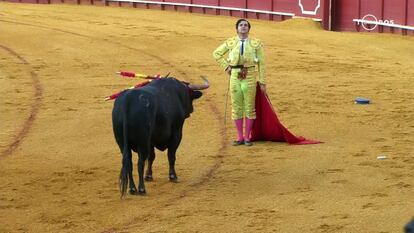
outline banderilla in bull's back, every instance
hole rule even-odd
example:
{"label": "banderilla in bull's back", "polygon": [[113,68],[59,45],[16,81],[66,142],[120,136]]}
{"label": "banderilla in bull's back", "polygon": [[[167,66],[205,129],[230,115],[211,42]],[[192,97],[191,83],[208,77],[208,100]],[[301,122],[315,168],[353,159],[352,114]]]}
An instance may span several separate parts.
{"label": "banderilla in bull's back", "polygon": [[[141,74],[129,71],[119,71],[115,73],[118,74],[122,77],[129,78],[140,78],[144,79],[151,80],[168,77],[170,73],[163,77],[159,74],[152,76],[144,74]],[[139,88],[148,84],[151,81],[145,81],[147,82],[140,83],[136,85],[130,87],[126,89],[113,94],[104,98],[105,101],[112,100],[116,99],[122,92],[126,90],[131,89]]]}

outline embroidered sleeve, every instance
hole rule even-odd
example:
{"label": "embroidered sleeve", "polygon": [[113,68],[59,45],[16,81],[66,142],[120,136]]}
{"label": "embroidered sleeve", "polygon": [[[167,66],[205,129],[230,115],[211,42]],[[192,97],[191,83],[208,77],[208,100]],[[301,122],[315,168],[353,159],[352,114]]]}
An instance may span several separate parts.
{"label": "embroidered sleeve", "polygon": [[229,65],[226,59],[225,60],[225,55],[228,53],[229,49],[226,41],[217,48],[213,53],[213,57],[219,64],[222,69],[225,70],[228,66]]}
{"label": "embroidered sleeve", "polygon": [[259,81],[261,84],[265,84],[266,82],[266,70],[264,53],[263,44],[258,40],[257,39],[258,43],[256,48],[256,52],[259,74]]}

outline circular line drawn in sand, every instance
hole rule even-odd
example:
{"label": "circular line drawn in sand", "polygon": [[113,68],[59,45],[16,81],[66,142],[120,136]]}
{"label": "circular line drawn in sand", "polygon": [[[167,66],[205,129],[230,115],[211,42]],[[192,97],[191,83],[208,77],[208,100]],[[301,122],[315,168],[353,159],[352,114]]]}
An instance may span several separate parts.
{"label": "circular line drawn in sand", "polygon": [[[14,138],[11,143],[7,146],[5,150],[1,151],[0,158],[7,156],[13,153],[17,149],[24,139],[29,132],[36,118],[43,96],[43,89],[40,82],[38,77],[35,72],[31,71],[30,70],[30,74],[32,82],[32,86],[34,87],[35,91],[34,97],[34,101],[31,107],[29,116],[24,122],[21,129]],[[10,54],[16,58],[24,65],[30,67],[30,63],[24,58],[19,54],[13,50],[3,45],[0,45],[0,48],[6,51]]]}

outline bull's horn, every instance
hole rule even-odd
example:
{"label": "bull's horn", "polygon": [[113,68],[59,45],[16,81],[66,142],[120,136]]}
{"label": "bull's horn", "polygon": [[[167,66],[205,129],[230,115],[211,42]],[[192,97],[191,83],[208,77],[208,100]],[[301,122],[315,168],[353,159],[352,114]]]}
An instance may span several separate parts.
{"label": "bull's horn", "polygon": [[190,84],[188,85],[190,89],[195,90],[203,90],[209,88],[209,82],[206,76],[202,75],[200,77],[204,80],[204,84],[198,84],[200,85],[194,84]]}

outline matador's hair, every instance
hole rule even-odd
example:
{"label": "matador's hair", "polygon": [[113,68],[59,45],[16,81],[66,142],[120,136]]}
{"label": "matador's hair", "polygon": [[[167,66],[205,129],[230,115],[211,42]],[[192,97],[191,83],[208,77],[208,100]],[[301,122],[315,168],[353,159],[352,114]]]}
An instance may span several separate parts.
{"label": "matador's hair", "polygon": [[247,22],[249,30],[250,31],[251,26],[248,20],[247,20],[243,18],[242,18],[238,20],[235,25],[236,29],[237,30],[240,23],[244,21]]}

